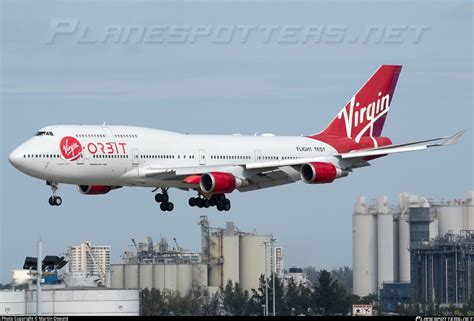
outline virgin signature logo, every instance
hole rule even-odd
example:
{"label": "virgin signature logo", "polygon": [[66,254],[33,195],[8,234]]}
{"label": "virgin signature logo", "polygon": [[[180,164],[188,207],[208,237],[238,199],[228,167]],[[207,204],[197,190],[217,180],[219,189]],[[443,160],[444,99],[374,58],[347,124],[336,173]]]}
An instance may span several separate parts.
{"label": "virgin signature logo", "polygon": [[82,147],[79,141],[75,138],[70,136],[65,136],[67,137],[63,137],[60,143],[60,147],[61,153],[64,159],[73,161],[74,160],[78,159],[82,153]]}
{"label": "virgin signature logo", "polygon": [[377,100],[368,104],[367,106],[359,108],[360,103],[356,101],[356,96],[353,96],[348,106],[339,112],[338,119],[344,118],[344,122],[346,129],[347,137],[351,139],[353,135],[356,135],[355,140],[358,143],[363,135],[370,129],[370,136],[372,137],[374,125],[378,119],[384,115],[389,111],[390,95],[388,94],[382,97],[382,92],[379,92]]}

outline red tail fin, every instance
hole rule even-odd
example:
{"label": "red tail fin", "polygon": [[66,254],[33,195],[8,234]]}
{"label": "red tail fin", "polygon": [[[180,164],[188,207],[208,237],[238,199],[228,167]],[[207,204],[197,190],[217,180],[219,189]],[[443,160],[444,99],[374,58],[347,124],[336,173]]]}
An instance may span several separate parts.
{"label": "red tail fin", "polygon": [[317,135],[323,135],[353,138],[357,143],[362,136],[380,137],[394,92],[395,88],[402,66],[396,65],[382,65],[362,87],[351,99],[328,126],[325,130]]}

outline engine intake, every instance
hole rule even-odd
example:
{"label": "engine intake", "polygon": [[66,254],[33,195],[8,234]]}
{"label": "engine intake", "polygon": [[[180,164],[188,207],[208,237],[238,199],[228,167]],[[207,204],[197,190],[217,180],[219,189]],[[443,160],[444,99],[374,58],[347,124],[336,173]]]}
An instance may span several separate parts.
{"label": "engine intake", "polygon": [[319,162],[314,162],[310,163],[302,164],[300,174],[302,179],[305,183],[312,184],[316,184],[331,183],[334,179],[346,176],[348,175],[348,172],[341,169],[337,167],[331,163]]}
{"label": "engine intake", "polygon": [[233,175],[228,173],[218,172],[211,172],[201,175],[200,182],[200,187],[203,192],[207,194],[217,194],[230,193],[236,188],[241,187],[242,181]]}
{"label": "engine intake", "polygon": [[90,195],[99,195],[108,193],[110,190],[119,188],[122,186],[112,186],[92,185],[78,185],[77,187],[79,191],[81,194]]}

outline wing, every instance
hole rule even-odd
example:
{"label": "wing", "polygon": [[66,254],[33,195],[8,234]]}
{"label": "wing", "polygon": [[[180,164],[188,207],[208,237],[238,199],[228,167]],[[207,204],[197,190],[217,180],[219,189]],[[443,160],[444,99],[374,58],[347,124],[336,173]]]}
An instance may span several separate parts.
{"label": "wing", "polygon": [[[460,140],[465,131],[461,131],[451,136],[444,137],[433,139],[421,141],[412,142],[403,144],[395,145],[391,145],[385,146],[378,148],[367,149],[356,151],[351,152],[338,155],[341,159],[357,158],[386,155],[389,154],[407,152],[423,150],[433,147],[438,147],[450,145],[455,144]],[[427,142],[441,141],[438,143],[426,144]]]}
{"label": "wing", "polygon": [[207,172],[216,171],[231,173],[237,177],[244,178],[249,183],[237,189],[242,192],[282,185],[292,183],[301,179],[299,169],[302,164],[319,161],[338,162],[338,166],[349,170],[360,167],[369,166],[368,159],[374,157],[397,153],[408,152],[427,149],[433,147],[445,146],[457,143],[465,132],[461,131],[454,135],[426,140],[407,143],[360,150],[339,154],[335,154],[318,157],[258,162],[242,165],[235,165],[231,164],[184,167],[165,168],[161,167],[149,167],[140,169],[140,173],[146,177],[162,180],[178,180],[186,183],[189,188],[192,188],[199,183],[199,175]]}
{"label": "wing", "polygon": [[[379,156],[396,153],[407,152],[428,149],[426,148],[445,146],[455,144],[460,140],[465,131],[460,131],[453,135],[449,136],[401,144],[384,146],[382,147],[358,150],[346,153],[329,155],[327,157],[335,157],[341,160],[344,159],[352,159],[355,164],[361,164],[356,167],[366,166],[370,165],[363,159],[368,157]],[[247,164],[246,169],[266,169],[277,168],[283,166],[296,166],[311,162],[321,161],[326,157],[313,157],[311,158],[304,158],[278,161],[262,162]],[[438,143],[432,143],[438,141]]]}

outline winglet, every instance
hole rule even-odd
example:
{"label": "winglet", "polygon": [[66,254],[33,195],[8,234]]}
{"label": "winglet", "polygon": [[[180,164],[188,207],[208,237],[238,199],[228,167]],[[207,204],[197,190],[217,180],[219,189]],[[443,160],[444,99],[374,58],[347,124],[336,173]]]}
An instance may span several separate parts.
{"label": "winglet", "polygon": [[443,146],[449,145],[456,144],[461,138],[466,131],[462,130],[451,136],[447,138],[443,141],[439,144]]}

